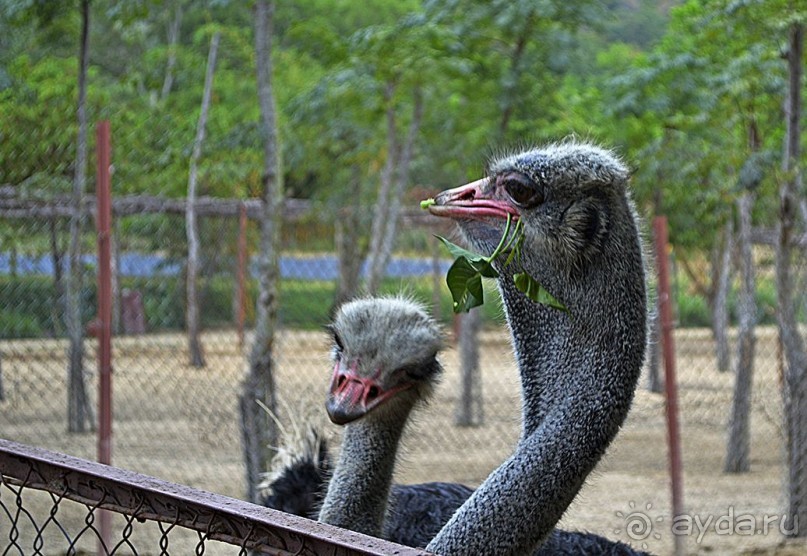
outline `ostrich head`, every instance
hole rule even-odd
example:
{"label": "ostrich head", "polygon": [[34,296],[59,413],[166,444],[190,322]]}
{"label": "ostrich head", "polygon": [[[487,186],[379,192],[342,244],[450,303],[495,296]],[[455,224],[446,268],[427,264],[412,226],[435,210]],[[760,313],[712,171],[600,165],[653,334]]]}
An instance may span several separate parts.
{"label": "ostrich head", "polygon": [[[499,266],[499,283],[522,369],[561,369],[583,364],[590,368],[601,367],[603,362],[592,361],[594,353],[611,356],[609,372],[630,368],[631,374],[638,373],[644,354],[646,309],[644,265],[636,215],[627,188],[629,174],[626,166],[607,150],[587,144],[568,142],[530,150],[494,161],[484,179],[438,194],[429,210],[435,215],[449,217],[457,221],[464,236],[476,249],[490,253],[500,241],[507,216],[522,221],[524,236],[520,259],[505,267]],[[511,275],[522,270],[530,274],[569,309],[569,315],[532,302],[515,289]],[[547,377],[566,392],[575,387],[596,388],[595,384],[570,384],[585,379],[579,372],[574,376]],[[628,388],[628,399],[632,398],[632,388]],[[625,345],[622,351],[614,343]]]}
{"label": "ostrich head", "polygon": [[[586,282],[584,275],[598,260],[618,258],[622,240],[628,242],[627,251],[636,248],[635,216],[625,189],[629,175],[626,167],[610,152],[591,145],[568,142],[505,157],[490,163],[487,177],[464,186],[446,191],[437,196],[430,210],[434,215],[450,217],[457,220],[467,240],[477,249],[490,253],[500,241],[505,218],[523,221],[525,240],[521,261],[517,263],[547,287],[552,283],[556,291],[549,291],[557,296],[580,293],[566,290]],[[499,269],[507,274],[515,273],[517,266],[512,269]]]}
{"label": "ostrich head", "polygon": [[415,402],[429,395],[442,370],[436,356],[443,343],[442,334],[436,322],[415,302],[402,298],[368,298],[347,303],[339,309],[330,328],[334,342],[332,353],[334,368],[326,405],[330,419],[337,424],[347,424],[372,412],[371,417],[378,418],[392,417],[400,418],[412,408]]}

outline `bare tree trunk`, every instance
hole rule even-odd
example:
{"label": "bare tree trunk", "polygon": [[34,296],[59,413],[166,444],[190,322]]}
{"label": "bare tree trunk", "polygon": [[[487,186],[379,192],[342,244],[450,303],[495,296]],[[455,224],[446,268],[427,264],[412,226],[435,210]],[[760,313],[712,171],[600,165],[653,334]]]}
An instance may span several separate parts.
{"label": "bare tree trunk", "polygon": [[2,352],[0,352],[0,402],[4,401],[5,399],[5,394],[3,381],[2,364]]}
{"label": "bare tree trunk", "polygon": [[[383,278],[386,267],[392,255],[397,228],[403,193],[409,181],[409,173],[414,151],[415,142],[418,136],[423,113],[423,97],[421,87],[416,87],[413,92],[413,114],[405,142],[401,150],[400,156],[393,156],[392,178],[386,203],[386,211],[379,203],[376,215],[380,220],[381,236],[377,239],[373,236],[369,264],[368,289],[369,293],[376,293]],[[388,112],[388,139],[391,153],[397,144],[395,137],[395,117]]]}
{"label": "bare tree trunk", "polygon": [[261,473],[267,470],[277,444],[278,435],[275,424],[260,406],[258,401],[276,414],[276,397],[274,379],[274,345],[278,316],[278,298],[280,233],[284,198],[283,180],[277,133],[276,112],[272,84],[272,26],[274,3],[260,0],[256,3],[255,38],[258,94],[261,116],[261,129],[264,142],[264,165],[262,177],[263,190],[262,205],[263,213],[260,220],[259,293],[256,305],[256,319],[254,339],[249,362],[249,369],[239,403],[241,412],[247,486],[247,500],[258,502],[257,487]]}
{"label": "bare tree trunk", "polygon": [[51,310],[51,319],[54,327],[53,334],[58,337],[62,334],[61,324],[65,318],[63,300],[65,300],[65,289],[63,275],[63,252],[58,240],[58,232],[57,228],[58,222],[56,218],[49,219],[50,237],[51,255],[54,272],[54,283],[55,301],[52,305]]}
{"label": "bare tree trunk", "polygon": [[[336,294],[332,309],[332,313],[345,302],[355,297],[360,285],[362,261],[365,253],[360,240],[362,227],[361,216],[361,207],[349,203],[340,210],[335,225],[335,245],[338,257],[339,275]],[[361,172],[358,165],[353,165],[352,176],[348,199],[355,200],[361,198]]]}
{"label": "bare tree trunk", "polygon": [[182,16],[182,1],[176,1],[175,6],[174,16],[169,26],[168,35],[168,55],[164,80],[160,97],[161,101],[165,101],[172,88],[174,77],[174,69],[176,64],[177,54],[177,47],[179,40]]}
{"label": "bare tree trunk", "polygon": [[202,146],[205,138],[206,124],[212,93],[213,80],[220,37],[220,32],[213,34],[210,46],[202,102],[193,149],[190,162],[187,200],[186,223],[186,232],[188,245],[186,295],[186,324],[188,333],[190,364],[197,368],[205,366],[203,350],[200,340],[200,318],[197,286],[199,270],[199,238],[196,212],[198,161],[201,155]]}
{"label": "bare tree trunk", "polygon": [[94,420],[84,377],[83,361],[84,357],[83,332],[81,318],[81,299],[82,279],[80,235],[82,226],[81,203],[85,188],[88,144],[87,139],[86,86],[88,68],[90,11],[89,0],[81,0],[82,24],[78,82],[78,128],[76,162],[73,187],[73,214],[70,221],[70,239],[66,277],[66,306],[65,323],[69,339],[68,398],[68,432],[85,432],[89,429],[94,429]]}
{"label": "bare tree trunk", "polygon": [[371,228],[368,262],[367,290],[372,294],[376,293],[385,269],[382,265],[383,257],[381,253],[385,223],[389,213],[398,149],[398,143],[395,118],[395,111],[392,99],[395,88],[395,83],[388,82],[385,91],[385,100],[387,104],[386,116],[387,136],[387,158],[381,174],[380,186],[374,210],[374,215]]}
{"label": "bare tree trunk", "polygon": [[[660,370],[661,358],[662,325],[661,320],[661,309],[657,282],[653,287],[651,294],[652,304],[653,310],[650,316],[649,325],[649,350],[647,384],[648,391],[655,393],[662,393],[664,390],[664,384],[661,378]],[[654,209],[654,215],[662,215],[663,205],[662,189],[660,187],[655,190],[653,201]],[[657,176],[659,183],[663,181],[663,176],[660,171]],[[655,238],[653,238],[653,244],[655,244]],[[655,232],[654,228],[651,233]]]}
{"label": "bare tree trunk", "polygon": [[801,177],[799,168],[800,148],[801,91],[803,42],[803,25],[797,21],[789,25],[787,61],[789,78],[788,96],[785,104],[786,128],[783,167],[785,178],[780,187],[780,209],[779,240],[776,259],[778,319],[779,331],[784,349],[786,365],[784,391],[784,406],[787,437],[787,462],[788,466],[787,493],[787,517],[792,528],[787,532],[788,536],[807,537],[807,475],[807,356],[802,338],[797,327],[791,240],[796,232],[795,227],[801,189]]}
{"label": "bare tree trunk", "polygon": [[248,291],[249,261],[247,241],[248,216],[247,215],[246,206],[242,204],[239,213],[238,229],[236,274],[235,275],[236,286],[233,291],[233,314],[237,329],[239,349],[243,349],[244,343],[244,331],[246,319],[246,308],[248,296]]}
{"label": "bare tree trunk", "polygon": [[733,222],[730,217],[726,223],[723,231],[721,245],[716,251],[712,261],[713,269],[713,282],[714,299],[712,305],[712,326],[716,349],[716,358],[718,371],[725,372],[730,369],[730,350],[728,334],[729,322],[728,297],[731,280],[731,258],[733,239]]}
{"label": "bare tree trunk", "polygon": [[440,321],[442,317],[441,298],[443,279],[443,274],[441,270],[441,247],[438,241],[434,237],[430,243],[432,250],[432,315],[435,320]]}
{"label": "bare tree trunk", "polygon": [[455,416],[455,424],[459,426],[471,426],[480,425],[484,423],[483,401],[481,389],[481,376],[479,362],[478,338],[481,321],[479,308],[475,308],[467,313],[459,315],[459,334],[460,376],[460,396]]}
{"label": "bare tree trunk", "polygon": [[728,428],[729,432],[726,461],[723,471],[731,473],[746,472],[750,470],[750,424],[751,402],[755,345],[756,306],[755,297],[755,284],[752,251],[751,232],[751,215],[753,203],[753,193],[747,190],[738,200],[738,207],[740,227],[739,232],[739,244],[741,256],[741,287],[739,305],[739,350],[731,415]]}
{"label": "bare tree trunk", "polygon": [[338,264],[338,276],[337,289],[331,312],[332,313],[340,306],[356,296],[360,282],[362,262],[362,255],[356,234],[356,227],[350,223],[354,218],[353,209],[346,207],[342,213],[345,217],[337,219],[334,230]]}

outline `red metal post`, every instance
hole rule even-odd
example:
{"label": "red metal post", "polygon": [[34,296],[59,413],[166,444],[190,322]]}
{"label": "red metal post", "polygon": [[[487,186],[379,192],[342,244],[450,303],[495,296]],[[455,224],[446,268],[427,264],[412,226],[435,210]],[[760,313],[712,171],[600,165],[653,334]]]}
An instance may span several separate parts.
{"label": "red metal post", "polygon": [[[666,418],[668,438],[673,517],[683,515],[683,495],[682,462],[678,413],[676,372],[675,367],[674,330],[669,272],[667,219],[663,216],[659,216],[654,219],[653,226],[658,279],[658,289],[662,334],[662,350],[665,370]],[[685,555],[685,537],[681,535],[674,535],[675,555]]]}
{"label": "red metal post", "polygon": [[238,254],[237,285],[237,326],[239,347],[243,348],[246,306],[247,244],[246,234],[247,232],[247,218],[246,203],[240,204],[239,219]]}
{"label": "red metal post", "polygon": [[[112,422],[111,359],[112,310],[111,237],[111,197],[110,174],[111,151],[110,138],[110,124],[107,119],[97,124],[97,176],[96,185],[97,207],[98,281],[98,336],[99,404],[98,462],[111,465]],[[100,536],[98,554],[105,554],[110,545],[111,533],[110,513],[102,509],[98,515]]]}

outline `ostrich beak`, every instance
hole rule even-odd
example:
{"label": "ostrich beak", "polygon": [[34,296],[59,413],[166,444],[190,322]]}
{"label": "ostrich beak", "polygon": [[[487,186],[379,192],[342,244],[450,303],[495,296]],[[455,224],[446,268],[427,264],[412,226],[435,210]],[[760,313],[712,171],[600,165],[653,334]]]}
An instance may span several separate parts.
{"label": "ostrich beak", "polygon": [[338,425],[345,425],[362,417],[398,393],[411,387],[413,383],[405,383],[385,390],[378,380],[378,376],[370,377],[359,376],[354,365],[349,365],[346,370],[341,362],[337,362],[334,371],[326,403],[326,410],[332,422]]}
{"label": "ostrich beak", "polygon": [[491,218],[506,219],[509,214],[513,219],[517,219],[520,215],[516,208],[506,201],[492,198],[486,191],[489,186],[490,178],[484,178],[462,186],[444,191],[437,195],[434,199],[434,204],[429,207],[429,212],[436,216],[458,219],[471,219],[482,220]]}

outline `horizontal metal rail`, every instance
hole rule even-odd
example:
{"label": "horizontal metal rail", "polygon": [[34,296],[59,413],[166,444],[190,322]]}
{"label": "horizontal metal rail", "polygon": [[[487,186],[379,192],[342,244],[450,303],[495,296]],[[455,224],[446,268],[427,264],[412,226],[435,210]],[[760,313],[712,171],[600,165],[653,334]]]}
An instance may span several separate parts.
{"label": "horizontal metal rail", "polygon": [[[74,212],[73,201],[68,196],[40,197],[18,195],[18,188],[14,186],[0,186],[0,217],[12,219],[37,218],[70,218]],[[112,201],[112,212],[114,216],[119,217],[149,214],[163,214],[184,215],[187,209],[187,199],[145,195],[116,196]],[[231,199],[202,196],[193,204],[199,216],[216,217],[238,217],[242,206],[246,209],[247,217],[254,220],[262,218],[263,208],[261,199]],[[452,227],[442,220],[416,207],[403,207],[400,217],[403,224],[422,226],[438,229],[444,229]],[[284,220],[291,222],[300,221],[317,208],[310,200],[295,198],[287,198],[284,202]],[[81,207],[82,215],[89,217],[96,213],[94,197],[87,196],[82,201]]]}
{"label": "horizontal metal rail", "polygon": [[326,554],[335,556],[382,555],[412,556],[429,554],[425,551],[399,545],[246,502],[133,472],[50,451],[0,439],[0,473],[4,481],[28,488],[47,491],[57,496],[85,504],[90,507],[110,510],[137,518],[168,523],[197,531],[207,538],[239,546],[248,550],[279,556],[310,556]]}

